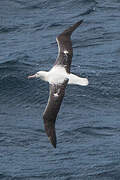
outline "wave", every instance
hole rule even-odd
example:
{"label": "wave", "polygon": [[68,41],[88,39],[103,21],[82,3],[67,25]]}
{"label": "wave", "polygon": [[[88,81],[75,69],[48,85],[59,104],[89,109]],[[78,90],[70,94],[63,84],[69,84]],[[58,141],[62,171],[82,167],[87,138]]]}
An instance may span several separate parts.
{"label": "wave", "polygon": [[1,64],[0,69],[1,75],[0,73],[0,77],[1,91],[0,92],[1,102],[7,103],[7,102],[12,100],[13,101],[17,104],[19,102],[29,103],[34,103],[36,104],[40,102],[40,101],[44,101],[43,95],[45,94],[47,96],[46,88],[47,85],[43,82],[39,80],[33,79],[35,80],[28,80],[27,76],[33,73],[33,65],[17,61],[8,61],[10,62],[3,63]]}

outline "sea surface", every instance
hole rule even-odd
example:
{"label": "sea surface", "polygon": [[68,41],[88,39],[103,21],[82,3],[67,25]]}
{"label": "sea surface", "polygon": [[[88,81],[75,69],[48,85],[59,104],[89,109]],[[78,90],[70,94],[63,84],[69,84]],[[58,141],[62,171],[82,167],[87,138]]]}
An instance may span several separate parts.
{"label": "sea surface", "polygon": [[[0,180],[120,180],[120,0],[34,0],[0,0]],[[44,129],[42,114],[46,106],[49,94],[49,84],[38,79],[27,79],[27,76],[35,73],[40,70],[49,70],[55,62],[58,52],[56,40],[56,36],[65,29],[81,19],[85,20],[73,34],[72,38],[74,53],[71,69],[71,71],[78,75],[89,79],[89,85],[85,87],[81,86],[67,86],[66,93],[56,122],[57,142],[57,147],[55,150],[50,143]]]}

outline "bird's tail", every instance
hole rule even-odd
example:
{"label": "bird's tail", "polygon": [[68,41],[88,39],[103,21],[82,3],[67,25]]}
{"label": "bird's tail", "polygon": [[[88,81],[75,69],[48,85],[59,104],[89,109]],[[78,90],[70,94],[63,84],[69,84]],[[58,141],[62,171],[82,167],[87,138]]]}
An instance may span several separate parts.
{"label": "bird's tail", "polygon": [[82,78],[71,73],[70,73],[69,77],[69,81],[68,84],[74,84],[83,86],[87,86],[88,84],[89,83],[87,78]]}

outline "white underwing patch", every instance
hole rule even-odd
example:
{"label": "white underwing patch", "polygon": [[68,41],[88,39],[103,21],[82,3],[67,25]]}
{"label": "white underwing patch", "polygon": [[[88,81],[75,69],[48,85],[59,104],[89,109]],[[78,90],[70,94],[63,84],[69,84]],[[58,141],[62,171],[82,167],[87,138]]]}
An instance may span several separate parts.
{"label": "white underwing patch", "polygon": [[57,97],[59,96],[58,93],[54,93],[54,96]]}
{"label": "white underwing patch", "polygon": [[66,54],[70,53],[66,50],[64,50],[64,53]]}

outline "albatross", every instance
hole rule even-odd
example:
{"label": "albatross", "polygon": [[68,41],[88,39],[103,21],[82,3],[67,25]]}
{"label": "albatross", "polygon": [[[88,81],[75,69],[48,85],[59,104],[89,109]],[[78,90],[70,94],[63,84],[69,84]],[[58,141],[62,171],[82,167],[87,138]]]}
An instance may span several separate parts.
{"label": "albatross", "polygon": [[54,148],[56,148],[57,140],[56,135],[55,124],[58,112],[59,112],[62,101],[65,94],[65,91],[67,84],[73,84],[77,85],[86,86],[88,85],[88,79],[86,78],[78,77],[77,75],[70,73],[70,69],[72,60],[73,52],[71,37],[72,33],[83,21],[84,20],[80,20],[80,21],[76,23],[67,29],[63,31],[60,35],[58,35],[56,39],[58,46],[58,56],[53,67],[48,71],[40,71],[33,75],[28,76],[29,80],[31,78],[39,78],[42,80],[49,82],[49,89],[50,89],[48,101],[47,105],[43,114],[44,124],[45,130],[48,137],[50,141]]}

